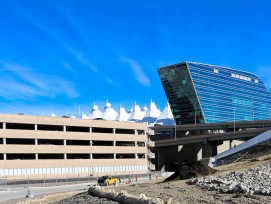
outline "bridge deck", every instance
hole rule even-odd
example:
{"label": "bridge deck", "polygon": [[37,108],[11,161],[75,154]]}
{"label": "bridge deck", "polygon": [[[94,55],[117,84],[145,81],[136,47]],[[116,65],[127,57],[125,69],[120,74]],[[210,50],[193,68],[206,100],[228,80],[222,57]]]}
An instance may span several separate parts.
{"label": "bridge deck", "polygon": [[[177,137],[174,136],[175,126],[158,126],[150,128],[157,132],[164,132],[168,131],[173,133],[172,136],[154,136],[155,146],[156,147],[174,146],[179,145],[195,143],[206,143],[210,142],[230,140],[241,139],[248,139],[256,136],[270,129],[271,125],[271,120],[266,120],[262,121],[236,122],[235,124],[231,122],[224,123],[208,124],[186,125],[180,125],[176,126]],[[190,135],[186,136],[178,137],[178,132],[192,131],[191,130],[197,131],[206,130],[225,130],[225,133],[216,133],[197,135]],[[235,133],[233,130],[235,125]],[[239,131],[237,130],[242,129]]]}
{"label": "bridge deck", "polygon": [[167,126],[158,126],[150,127],[152,130],[157,131],[174,131],[175,128],[175,126],[177,131],[181,131],[198,130],[216,130],[233,129],[235,125],[236,130],[237,129],[244,128],[258,128],[271,127],[271,120],[261,120],[257,121],[253,121],[237,122],[238,121],[232,122],[215,123],[205,124],[191,124],[187,125]]}

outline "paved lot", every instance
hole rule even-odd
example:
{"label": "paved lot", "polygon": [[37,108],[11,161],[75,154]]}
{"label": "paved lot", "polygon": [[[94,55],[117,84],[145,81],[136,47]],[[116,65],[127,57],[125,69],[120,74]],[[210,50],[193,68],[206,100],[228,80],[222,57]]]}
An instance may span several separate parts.
{"label": "paved lot", "polygon": [[[3,186],[0,186],[0,203],[6,201],[7,201],[15,199],[25,198],[27,193],[27,190],[30,189],[33,196],[37,196],[40,195],[58,193],[63,192],[67,192],[85,189],[87,190],[91,184],[92,185],[93,185],[97,183],[97,179],[94,179],[87,183],[73,184],[69,184],[55,186],[51,186],[41,187],[41,184],[31,184],[29,188],[26,188],[27,184],[16,185],[8,186],[8,190],[4,189]],[[143,182],[149,180],[149,174],[143,174],[145,175],[140,175],[140,177],[138,177],[138,182]],[[127,184],[130,182],[127,175],[126,175],[126,179],[122,179],[122,184],[119,185],[121,186]],[[153,173],[152,178],[153,179],[157,178],[156,177]],[[132,182],[135,182],[135,178],[133,178]],[[46,184],[49,185],[54,185],[54,183],[50,183],[52,184]],[[166,176],[168,176],[167,173]]]}
{"label": "paved lot", "polygon": [[[38,195],[49,194],[53,193],[62,192],[73,191],[83,189],[88,189],[90,184],[96,184],[96,181],[95,183],[91,183],[77,184],[61,186],[41,187],[33,187],[29,188],[34,196]],[[28,189],[23,187],[20,187],[16,188],[12,188],[8,190],[5,190],[1,189],[0,194],[0,202],[11,200],[11,199],[24,198],[26,197],[27,190]]]}

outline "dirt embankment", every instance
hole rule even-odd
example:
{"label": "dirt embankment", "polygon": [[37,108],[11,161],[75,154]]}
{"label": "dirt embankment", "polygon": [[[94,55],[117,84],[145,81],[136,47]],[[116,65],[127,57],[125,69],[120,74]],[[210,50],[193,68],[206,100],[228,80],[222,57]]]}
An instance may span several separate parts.
{"label": "dirt embankment", "polygon": [[[228,194],[215,191],[210,191],[204,190],[197,186],[187,184],[187,179],[191,177],[200,177],[212,174],[217,175],[224,175],[234,171],[244,171],[250,168],[253,168],[262,164],[271,159],[271,154],[268,153],[263,155],[256,152],[256,154],[262,156],[253,156],[246,159],[242,159],[241,161],[225,165],[212,169],[205,164],[195,163],[188,164],[184,166],[178,171],[166,180],[162,179],[154,179],[150,181],[133,185],[127,185],[112,187],[116,191],[121,191],[126,190],[130,194],[137,196],[144,193],[147,197],[164,199],[165,201],[172,199],[173,204],[179,203],[183,204],[200,203],[214,203],[212,204],[231,203],[233,204],[238,203],[244,204],[259,203],[259,204],[266,203],[271,203],[271,196],[254,195],[237,193]],[[66,199],[72,195],[66,194],[65,203],[73,203],[78,201],[80,203],[90,203],[85,195],[85,199],[78,195],[68,199]],[[43,203],[63,203],[64,197],[61,202],[58,195],[51,195],[46,198],[46,202],[40,202]]]}
{"label": "dirt embankment", "polygon": [[208,175],[214,174],[217,170],[211,168],[206,164],[199,162],[190,162],[192,163],[188,163],[180,167],[178,171],[177,171],[165,180],[164,182],[165,182],[188,179],[192,177],[196,177],[196,178]]}

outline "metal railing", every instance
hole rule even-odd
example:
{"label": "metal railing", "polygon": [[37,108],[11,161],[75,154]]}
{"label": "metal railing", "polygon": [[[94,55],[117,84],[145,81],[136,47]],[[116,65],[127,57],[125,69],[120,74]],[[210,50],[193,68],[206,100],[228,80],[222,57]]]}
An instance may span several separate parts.
{"label": "metal railing", "polygon": [[[8,177],[0,177],[0,189],[8,189],[8,188],[21,186],[26,187],[40,186],[44,187],[53,186],[67,185],[84,183],[97,184],[98,177],[95,175],[96,176],[88,175],[90,176],[82,175],[78,174],[77,176],[59,176],[47,178],[46,177],[42,178],[26,177],[28,178],[18,179],[11,179]],[[151,171],[153,172],[142,174],[132,174],[134,173],[123,175],[118,175],[114,176],[119,179],[119,183],[125,183],[125,184],[133,182],[139,182],[150,179],[149,178],[149,177],[153,178],[157,178],[161,176],[161,172],[155,172]],[[155,165],[151,165],[154,169],[152,170],[155,170]]]}

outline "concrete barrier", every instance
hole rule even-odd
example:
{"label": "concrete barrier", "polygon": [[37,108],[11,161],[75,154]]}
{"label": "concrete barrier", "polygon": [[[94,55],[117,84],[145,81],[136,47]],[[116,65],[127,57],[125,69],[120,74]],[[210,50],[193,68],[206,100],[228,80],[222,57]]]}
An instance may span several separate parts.
{"label": "concrete barrier", "polygon": [[33,195],[31,189],[27,189],[26,196],[28,198],[33,198]]}

